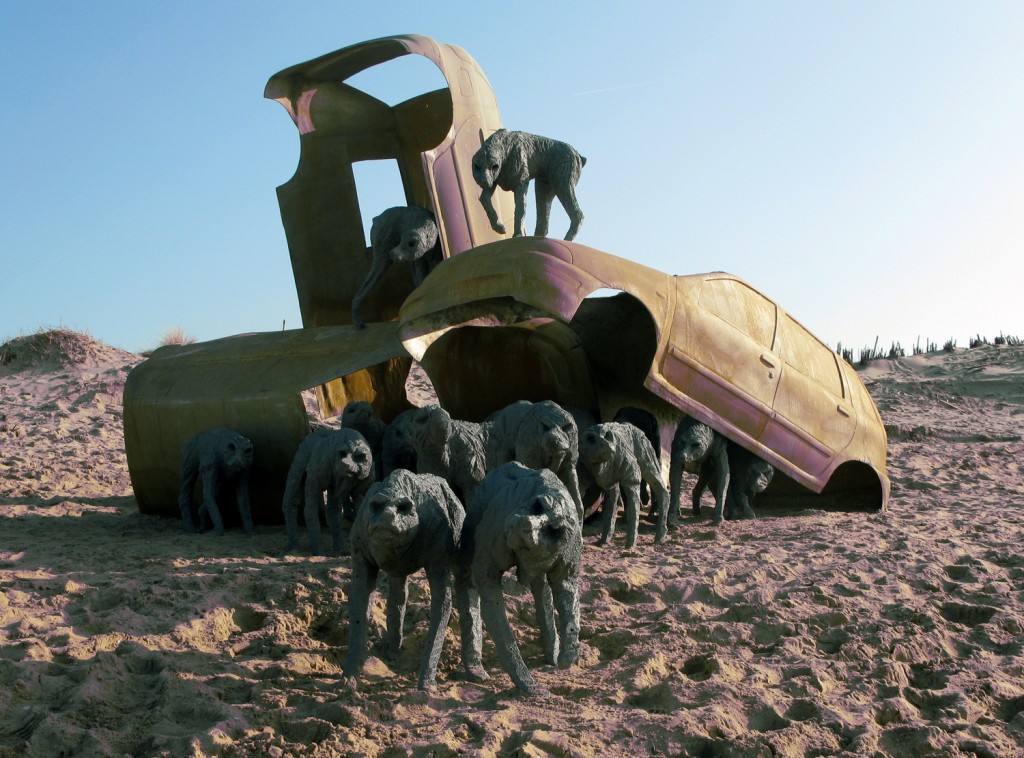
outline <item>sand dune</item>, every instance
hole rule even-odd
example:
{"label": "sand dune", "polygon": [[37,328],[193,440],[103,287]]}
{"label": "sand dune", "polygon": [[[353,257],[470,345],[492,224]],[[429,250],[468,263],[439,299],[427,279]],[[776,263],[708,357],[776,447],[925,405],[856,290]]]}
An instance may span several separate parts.
{"label": "sand dune", "polygon": [[633,754],[724,756],[1007,756],[1024,754],[1024,531],[1020,522],[1024,506],[1024,347],[991,346],[874,363],[862,372],[890,433],[891,510],[882,514],[762,509],[761,519],[715,526],[687,518],[664,546],[653,546],[653,524],[643,523],[638,549],[596,548],[597,525],[587,526],[581,594],[583,655],[579,664],[566,672],[544,665],[532,625],[532,596],[508,581],[509,609],[529,666],[552,695],[529,700],[514,691],[486,638],[484,653],[492,681],[477,685],[457,680],[457,624],[452,621],[435,691],[414,690],[426,626],[426,580],[411,585],[407,643],[394,662],[383,653],[383,599],[376,595],[372,607],[374,649],[358,693],[339,685],[348,636],[345,602],[349,570],[344,559],[283,555],[284,526],[258,526],[256,534],[186,535],[178,522],[137,513],[124,460],[120,414],[124,378],[141,358],[83,338],[34,336],[0,347],[0,722],[0,756],[121,755],[448,755],[599,756]]}

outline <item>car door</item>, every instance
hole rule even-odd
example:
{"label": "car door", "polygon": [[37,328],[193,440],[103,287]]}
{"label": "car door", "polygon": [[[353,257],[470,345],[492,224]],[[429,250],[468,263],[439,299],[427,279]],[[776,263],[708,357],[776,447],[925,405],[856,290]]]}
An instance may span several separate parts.
{"label": "car door", "polygon": [[835,353],[784,311],[779,317],[779,339],[782,362],[779,385],[775,398],[772,419],[765,438],[765,444],[783,454],[794,464],[812,476],[820,475],[850,442],[857,428],[857,417]]}
{"label": "car door", "polygon": [[729,437],[760,440],[771,419],[773,401],[778,387],[780,359],[775,352],[777,305],[738,279],[725,274],[700,277],[681,277],[671,339],[661,367],[664,378],[681,393],[717,417]]}

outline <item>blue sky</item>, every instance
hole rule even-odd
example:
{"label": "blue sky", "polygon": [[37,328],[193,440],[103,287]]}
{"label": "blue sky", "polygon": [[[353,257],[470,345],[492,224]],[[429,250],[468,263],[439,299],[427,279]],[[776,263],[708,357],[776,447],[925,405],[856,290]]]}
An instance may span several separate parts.
{"label": "blue sky", "polygon": [[[569,141],[588,158],[577,192],[587,219],[576,241],[677,275],[724,269],[740,276],[777,301],[831,346],[913,343],[1024,332],[1024,2],[584,2],[503,4],[183,2],[18,3],[0,0],[4,19],[0,64],[9,88],[0,108],[0,282],[0,341],[55,325],[87,331],[98,339],[134,351],[151,348],[174,326],[202,340],[244,332],[299,327],[300,318],[275,189],[290,178],[298,162],[299,134],[281,105],[262,98],[265,82],[278,70],[363,40],[399,33],[419,33],[466,48],[491,80],[506,126]],[[369,82],[384,96],[434,74],[397,65]],[[551,229],[560,235],[569,224],[556,203]]]}

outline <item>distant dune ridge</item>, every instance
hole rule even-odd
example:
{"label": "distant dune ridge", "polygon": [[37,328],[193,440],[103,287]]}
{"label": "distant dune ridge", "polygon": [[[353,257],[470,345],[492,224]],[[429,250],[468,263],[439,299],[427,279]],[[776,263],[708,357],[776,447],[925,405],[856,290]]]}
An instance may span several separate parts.
{"label": "distant dune ridge", "polygon": [[[686,518],[664,545],[653,546],[653,524],[643,520],[637,550],[595,547],[599,525],[587,525],[583,558],[581,660],[568,671],[545,665],[533,625],[533,600],[528,590],[508,584],[510,617],[534,677],[553,694],[532,701],[515,693],[486,636],[483,659],[493,679],[481,685],[458,680],[457,622],[453,617],[434,692],[415,691],[428,607],[425,577],[411,583],[406,645],[395,661],[385,662],[381,593],[371,606],[371,652],[358,693],[339,685],[349,633],[345,603],[349,572],[346,558],[283,556],[284,526],[261,526],[251,538],[234,529],[222,537],[185,535],[179,521],[138,514],[123,453],[121,406],[125,376],[141,357],[59,329],[0,344],[0,756],[107,755],[456,755],[592,756],[657,754],[721,756],[1024,755],[1024,346],[1000,345],[875,361],[861,372],[888,428],[892,497],[888,514],[762,509],[760,519],[715,526]],[[422,376],[412,384],[422,398],[430,393]]]}

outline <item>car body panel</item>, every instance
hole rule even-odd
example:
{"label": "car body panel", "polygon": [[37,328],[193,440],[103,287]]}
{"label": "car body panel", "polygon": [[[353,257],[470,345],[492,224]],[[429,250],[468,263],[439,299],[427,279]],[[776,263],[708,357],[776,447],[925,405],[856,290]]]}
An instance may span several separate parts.
{"label": "car body panel", "polygon": [[[438,340],[465,326],[489,325],[512,329],[518,321],[548,317],[576,327],[577,312],[592,293],[602,289],[618,290],[641,303],[651,323],[636,332],[638,341],[649,339],[652,348],[644,354],[645,370],[624,393],[643,405],[642,388],[679,411],[697,418],[769,462],[802,487],[820,494],[840,465],[857,462],[866,498],[880,509],[887,503],[886,438],[879,414],[855,371],[778,305],[739,278],[723,272],[675,277],[579,244],[527,236],[484,246],[441,264],[406,301],[401,310],[399,335],[410,353],[425,364],[447,365],[449,375],[460,368],[429,352]],[[607,334],[589,338],[590,363],[602,361]],[[609,382],[606,368],[592,368],[590,379],[599,397]],[[478,360],[502,360],[502,356],[479,356]]]}

